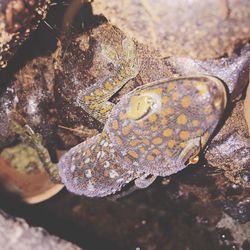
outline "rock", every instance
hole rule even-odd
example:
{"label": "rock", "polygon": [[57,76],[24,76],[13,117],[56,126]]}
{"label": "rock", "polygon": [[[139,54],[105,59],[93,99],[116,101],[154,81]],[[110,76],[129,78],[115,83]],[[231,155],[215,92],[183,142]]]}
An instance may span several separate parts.
{"label": "rock", "polygon": [[0,99],[0,107],[1,105],[0,116],[5,120],[1,120],[0,125],[1,130],[0,137],[0,148],[14,140],[14,135],[9,130],[9,122],[16,116],[22,116],[30,126],[34,128],[44,136],[45,140],[49,137],[53,140],[53,134],[57,113],[55,109],[52,105],[54,99],[53,92],[54,71],[53,71],[52,57],[39,57],[27,63],[21,70],[16,73],[9,86],[5,90]]}
{"label": "rock", "polygon": [[0,154],[0,176],[1,182],[5,187],[8,191],[15,193],[21,197],[25,201],[32,204],[36,203],[41,202],[50,198],[60,191],[64,186],[52,183],[41,162],[36,151],[32,148],[24,144],[19,144],[12,147],[5,148]]}
{"label": "rock", "polygon": [[243,105],[243,101],[239,101],[236,105],[228,119],[209,145],[207,150],[205,156],[210,166],[216,167],[217,170],[221,169],[224,173],[232,182],[246,187],[250,187],[250,154],[249,156],[250,148],[250,137],[247,126],[246,121],[244,118]]}
{"label": "rock", "polygon": [[23,250],[30,250],[34,249],[41,250],[50,250],[54,249],[71,250],[77,250],[81,248],[57,237],[51,235],[43,229],[41,228],[30,227],[23,219],[12,217],[0,210],[0,231],[1,235],[0,240],[0,249],[7,249],[12,250],[16,249]]}
{"label": "rock", "polygon": [[[183,171],[166,179],[158,178],[156,182],[146,189],[135,192],[118,200],[114,197],[103,199],[91,199],[73,195],[65,191],[44,203],[33,206],[28,206],[0,192],[0,207],[13,214],[21,216],[28,220],[78,244],[89,249],[206,249],[250,249],[249,234],[250,208],[248,180],[249,168],[249,135],[243,115],[243,101],[238,99],[244,97],[243,88],[245,88],[248,80],[247,74],[249,62],[248,53],[239,52],[241,47],[248,48],[242,45],[248,35],[249,27],[246,23],[248,9],[246,1],[229,1],[229,6],[236,6],[229,15],[225,12],[219,15],[220,9],[215,9],[217,1],[192,1],[195,6],[203,6],[208,19],[215,14],[214,19],[219,28],[219,32],[225,31],[225,35],[217,47],[216,40],[214,46],[205,46],[207,40],[195,41],[192,46],[185,42],[180,46],[168,47],[167,54],[176,53],[186,58],[178,58],[174,56],[165,58],[157,51],[136,41],[137,51],[141,70],[138,76],[127,84],[112,100],[115,104],[121,96],[137,86],[165,77],[171,77],[183,74],[195,74],[200,73],[217,74],[228,84],[229,102],[228,111],[221,125],[221,129],[208,146],[204,159],[194,166],[190,166]],[[120,54],[121,44],[126,34],[116,27],[95,16],[85,21],[78,20],[77,30],[59,35],[60,45],[51,60],[51,50],[41,58],[36,56],[29,63],[28,69],[21,67],[18,78],[7,81],[5,85],[12,82],[7,88],[2,88],[0,110],[17,110],[30,122],[32,127],[44,136],[47,145],[52,145],[53,149],[70,147],[101,130],[101,126],[91,119],[75,105],[76,96],[81,89],[103,78],[112,71],[113,65],[100,54],[101,44],[106,43],[111,44]],[[35,90],[41,90],[49,93],[38,100],[36,112],[40,113],[41,124],[35,122],[38,113],[27,114],[27,97],[32,96]],[[2,112],[0,123],[0,139],[5,138],[5,145],[0,145],[5,148],[10,138],[3,129],[9,128],[7,122],[2,122],[10,113]],[[210,42],[213,26],[205,36]],[[32,67],[36,59],[39,66],[36,71]],[[53,109],[52,113],[46,109],[48,101]],[[32,78],[31,82],[21,77],[26,72],[26,78]],[[172,32],[178,37],[179,27]],[[54,86],[47,88],[51,78]],[[190,26],[196,17],[192,13]],[[62,15],[60,6],[56,16]],[[100,4],[112,4],[111,0]],[[193,36],[201,33],[188,32]],[[58,129],[58,124],[67,127]],[[125,189],[121,196],[131,189]],[[143,31],[147,35],[147,25]],[[221,16],[226,20],[218,21]],[[188,67],[182,64],[188,61]],[[51,71],[50,77],[44,77]],[[187,58],[193,55],[196,59]],[[239,38],[240,45],[235,41]],[[216,30],[212,35],[218,35]],[[177,13],[168,11],[172,15]],[[177,1],[176,7],[181,2]],[[137,13],[136,18],[141,18]],[[166,28],[166,22],[162,22]]]}
{"label": "rock", "polygon": [[250,44],[246,44],[246,45],[242,47],[238,54],[233,54],[232,56],[228,57],[221,58],[216,60],[212,59],[203,61],[195,59],[187,58],[183,58],[173,57],[166,59],[166,61],[170,60],[176,72],[183,75],[202,74],[207,74],[216,76],[222,80],[227,85],[230,96],[231,101],[238,100],[241,96],[247,85],[249,81],[250,61]]}
{"label": "rock", "polygon": [[0,69],[6,67],[8,62],[13,56],[16,52],[20,46],[29,36],[32,31],[36,30],[41,20],[45,18],[48,9],[51,2],[51,0],[1,0],[0,3]]}
{"label": "rock", "polygon": [[93,10],[95,14],[103,14],[110,22],[118,27],[126,33],[133,36],[140,42],[160,50],[163,57],[169,56],[190,57],[200,59],[207,59],[218,58],[227,55],[231,55],[233,51],[248,40],[250,35],[250,29],[249,25],[250,19],[250,2],[247,0],[211,0],[201,1],[197,0],[184,2],[181,0],[174,1],[170,0],[151,0],[121,1],[111,0],[107,1],[97,0],[93,2]]}
{"label": "rock", "polygon": [[250,87],[249,87],[250,85],[248,85],[247,92],[246,90],[246,95],[244,103],[244,112],[246,121],[248,125],[248,130],[250,135]]}

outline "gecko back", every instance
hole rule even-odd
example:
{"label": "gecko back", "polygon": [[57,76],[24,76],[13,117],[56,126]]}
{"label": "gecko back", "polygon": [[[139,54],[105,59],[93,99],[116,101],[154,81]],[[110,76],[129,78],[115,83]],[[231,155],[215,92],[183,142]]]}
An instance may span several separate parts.
{"label": "gecko back", "polygon": [[109,136],[117,155],[118,161],[123,163],[125,168],[159,176],[167,176],[179,171],[189,164],[190,160],[197,156],[205,145],[223,114],[226,104],[226,92],[223,83],[215,77],[205,76],[198,77],[185,77],[167,80],[163,80],[145,85],[136,89],[127,95],[121,98],[120,102],[112,110],[108,120],[104,129]]}
{"label": "gecko back", "polygon": [[125,184],[136,178],[137,174],[136,171],[124,169],[116,163],[113,146],[104,132],[93,137],[74,147],[62,156],[58,164],[59,169],[59,173],[63,182],[68,190],[76,194],[92,197],[100,197],[108,195],[120,190]]}

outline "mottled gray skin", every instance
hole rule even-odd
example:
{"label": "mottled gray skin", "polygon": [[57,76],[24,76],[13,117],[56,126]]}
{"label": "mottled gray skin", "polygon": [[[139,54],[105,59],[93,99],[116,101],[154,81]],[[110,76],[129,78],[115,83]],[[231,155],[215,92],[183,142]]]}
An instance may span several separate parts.
{"label": "mottled gray skin", "polygon": [[[113,147],[117,155],[117,162],[123,165],[124,168],[158,176],[168,176],[181,170],[189,164],[189,160],[198,155],[212,134],[224,112],[226,104],[226,94],[224,86],[221,81],[213,77],[202,76],[198,77],[188,77],[164,80],[138,88],[122,98],[112,111],[104,129],[107,133],[113,143]],[[139,110],[142,98],[151,96],[153,100],[151,105],[139,119],[129,119],[125,116],[130,112],[132,106],[138,105]],[[139,100],[133,104],[133,99],[136,95]]]}
{"label": "mottled gray skin", "polygon": [[115,156],[112,144],[106,134],[101,133],[77,145],[68,151],[60,160],[58,164],[60,177],[68,190],[78,195],[83,195],[91,197],[100,197],[112,194],[118,191],[127,183],[139,176],[139,174],[132,170],[123,169],[119,163],[115,160]]}
{"label": "mottled gray skin", "polygon": [[[200,77],[180,78],[160,81],[142,86],[122,97],[119,103],[114,106],[102,133],[95,136],[69,150],[60,160],[58,164],[61,178],[68,190],[79,195],[84,195],[92,197],[102,197],[119,191],[125,184],[133,180],[138,187],[144,188],[153,182],[156,176],[168,176],[186,167],[194,157],[198,155],[210,137],[224,112],[226,104],[226,94],[223,83],[214,77],[202,76]],[[141,104],[145,96],[152,98],[151,102],[142,107],[135,106]],[[170,128],[175,131],[170,135],[165,134],[165,130]],[[138,140],[138,144],[130,146],[130,142]],[[159,138],[162,143],[155,143],[154,138]],[[158,126],[156,131],[152,131],[152,125]],[[153,159],[147,159],[147,155],[154,155]],[[145,147],[144,152],[140,151],[142,145]],[[131,103],[133,96],[137,101]],[[144,139],[148,140],[150,144],[144,143]],[[127,132],[126,126],[132,126]],[[167,113],[170,108],[174,112]],[[156,115],[158,119],[151,117]],[[181,137],[182,131],[186,131]],[[186,132],[190,135],[186,138]],[[170,143],[174,140],[174,146]],[[193,120],[197,121],[192,125]],[[182,118],[185,113],[186,118]],[[165,150],[169,150],[170,154]]]}
{"label": "mottled gray skin", "polygon": [[[134,180],[136,185],[140,188],[144,188],[148,186],[155,180],[156,176],[167,176],[177,172],[189,165],[198,162],[197,157],[205,146],[212,134],[224,112],[227,98],[226,91],[222,82],[213,76],[194,76],[192,77],[182,77],[158,81],[141,86],[133,91],[122,97],[119,103],[115,105],[109,116],[104,128],[103,132],[74,147],[62,156],[57,166],[50,161],[48,152],[43,146],[40,137],[27,126],[23,128],[14,122],[13,130],[20,134],[22,139],[33,146],[36,150],[46,169],[54,181],[59,181],[59,177],[69,191],[79,195],[83,195],[91,197],[102,197],[119,191],[124,185]],[[57,168],[59,166],[59,176],[58,175]]]}
{"label": "mottled gray skin", "polygon": [[181,170],[187,166],[198,162],[198,156],[207,143],[224,112],[227,98],[225,88],[222,82],[215,77],[202,75],[198,76],[181,77],[170,79],[165,79],[144,85],[123,96],[118,104],[114,105],[109,100],[118,90],[139,73],[139,66],[136,54],[136,46],[132,39],[126,38],[122,43],[124,51],[120,57],[111,46],[102,45],[102,53],[116,66],[112,74],[85,91],[81,92],[77,100],[79,105],[91,115],[105,124],[103,132],[72,148],[58,161],[59,175],[57,166],[50,161],[48,151],[44,148],[40,139],[29,129],[24,130],[16,127],[15,131],[19,130],[19,134],[25,137],[27,142],[35,147],[47,171],[54,181],[62,181],[68,190],[79,195],[84,195],[92,197],[102,197],[119,191],[125,184],[134,180],[137,187],[144,188],[150,185],[157,176],[168,176]]}

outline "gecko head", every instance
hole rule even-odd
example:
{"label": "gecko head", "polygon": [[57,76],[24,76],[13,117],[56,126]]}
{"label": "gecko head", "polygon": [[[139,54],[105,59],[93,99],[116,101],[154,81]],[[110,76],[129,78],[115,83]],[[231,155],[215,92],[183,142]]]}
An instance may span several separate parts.
{"label": "gecko head", "polygon": [[191,83],[190,81],[185,82],[185,79],[183,82],[187,89],[185,95],[185,91],[181,91],[180,98],[180,106],[181,113],[176,120],[177,125],[182,125],[179,134],[180,141],[178,145],[182,148],[176,162],[184,163],[185,166],[198,163],[200,153],[204,148],[214,132],[217,125],[225,110],[227,101],[227,94],[223,82],[216,78],[211,76],[202,76]]}

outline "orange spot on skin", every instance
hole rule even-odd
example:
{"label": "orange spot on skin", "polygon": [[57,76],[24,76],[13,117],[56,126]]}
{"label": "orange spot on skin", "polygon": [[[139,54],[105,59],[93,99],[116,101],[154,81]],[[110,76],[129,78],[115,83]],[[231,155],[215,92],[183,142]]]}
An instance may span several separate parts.
{"label": "orange spot on skin", "polygon": [[159,117],[155,114],[153,114],[149,116],[148,119],[151,123],[155,122],[158,118]]}
{"label": "orange spot on skin", "polygon": [[161,139],[163,138],[157,137],[153,139],[152,142],[153,144],[157,145],[162,144],[163,140]]}
{"label": "orange spot on skin", "polygon": [[179,135],[182,140],[187,140],[189,137],[190,133],[187,131],[181,131]]}
{"label": "orange spot on skin", "polygon": [[182,107],[187,108],[188,108],[191,102],[191,97],[190,96],[186,96],[182,99],[181,103]]}
{"label": "orange spot on skin", "polygon": [[169,99],[169,97],[168,96],[164,96],[162,99],[162,103],[164,104],[168,103]]}
{"label": "orange spot on skin", "polygon": [[168,128],[163,131],[163,136],[168,137],[172,135],[173,131],[172,129]]}
{"label": "orange spot on skin", "polygon": [[122,145],[123,143],[122,139],[118,136],[116,136],[115,139],[117,144]]}
{"label": "orange spot on skin", "polygon": [[174,92],[172,95],[172,97],[173,101],[174,101],[178,100],[179,96],[178,92]]}
{"label": "orange spot on skin", "polygon": [[176,84],[174,82],[170,82],[167,87],[167,91],[171,91],[172,90],[176,87]]}
{"label": "orange spot on skin", "polygon": [[148,161],[152,161],[156,158],[152,155],[148,155],[147,158]]}
{"label": "orange spot on skin", "polygon": [[115,131],[116,130],[119,128],[119,125],[117,120],[114,120],[112,123],[112,127]]}
{"label": "orange spot on skin", "polygon": [[161,119],[160,125],[161,124],[163,126],[167,125],[168,121],[166,118],[165,118]]}
{"label": "orange spot on skin", "polygon": [[128,135],[131,130],[131,126],[129,125],[122,128],[122,134],[126,136],[127,135]]}
{"label": "orange spot on skin", "polygon": [[103,91],[99,89],[96,89],[94,93],[96,96],[102,96],[103,95]]}
{"label": "orange spot on skin", "polygon": [[143,140],[143,144],[148,145],[146,146],[150,145],[150,141],[148,139],[144,138]]}
{"label": "orange spot on skin", "polygon": [[114,90],[113,89],[113,86],[110,82],[106,82],[104,86],[105,88],[106,89],[110,91]]}
{"label": "orange spot on skin", "polygon": [[134,147],[135,146],[137,146],[140,142],[137,140],[131,140],[129,143],[130,145]]}
{"label": "orange spot on skin", "polygon": [[173,148],[175,146],[176,142],[175,140],[169,140],[168,143],[169,148]]}
{"label": "orange spot on skin", "polygon": [[174,113],[174,110],[170,107],[167,108],[162,110],[161,113],[163,116],[167,116]]}
{"label": "orange spot on skin", "polygon": [[186,115],[182,114],[178,116],[177,119],[177,123],[181,125],[185,125],[187,123],[187,119]]}
{"label": "orange spot on skin", "polygon": [[94,110],[95,109],[99,108],[98,107],[98,105],[96,104],[92,104],[88,106],[90,107],[89,108]]}
{"label": "orange spot on skin", "polygon": [[195,119],[192,121],[192,126],[195,127],[199,126],[200,124],[199,120]]}
{"label": "orange spot on skin", "polygon": [[134,158],[138,158],[139,156],[137,152],[132,150],[128,150],[128,154],[132,157]]}
{"label": "orange spot on skin", "polygon": [[157,126],[151,126],[150,129],[153,133],[154,132],[158,130],[160,128]]}
{"label": "orange spot on skin", "polygon": [[144,147],[140,147],[139,149],[142,153],[146,152],[145,148]]}
{"label": "orange spot on skin", "polygon": [[100,109],[99,113],[100,112],[102,114],[104,114],[108,112],[112,109],[112,106],[105,106],[104,108]]}
{"label": "orange spot on skin", "polygon": [[157,149],[153,149],[152,151],[153,155],[157,156],[161,154],[161,151]]}
{"label": "orange spot on skin", "polygon": [[84,101],[88,102],[94,99],[94,97],[92,96],[85,96],[83,97]]}

